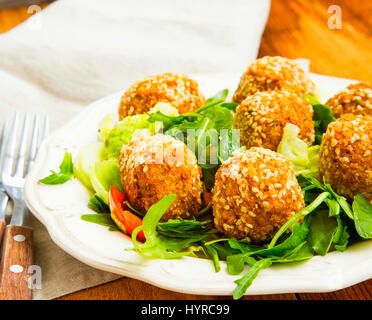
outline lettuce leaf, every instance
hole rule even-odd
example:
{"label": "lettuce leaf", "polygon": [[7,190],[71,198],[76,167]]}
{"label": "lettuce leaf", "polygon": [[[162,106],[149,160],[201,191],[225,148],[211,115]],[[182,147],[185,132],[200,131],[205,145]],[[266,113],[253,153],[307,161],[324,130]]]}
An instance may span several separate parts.
{"label": "lettuce leaf", "polygon": [[305,175],[318,176],[318,167],[320,146],[317,145],[309,147],[304,141],[298,138],[298,136],[300,129],[295,125],[288,123],[285,127],[283,132],[283,136],[277,151],[283,155],[285,159],[289,160],[293,169],[295,170],[296,175],[301,174]]}
{"label": "lettuce leaf", "polygon": [[94,188],[91,182],[92,171],[96,163],[102,161],[102,151],[104,146],[102,142],[95,142],[91,144],[80,149],[75,159],[74,164],[74,173],[77,179],[90,191],[94,191]]}
{"label": "lettuce leaf", "polygon": [[104,151],[108,159],[109,158],[117,158],[120,154],[121,149],[123,144],[127,144],[136,136],[146,133],[150,133],[153,126],[147,119],[150,117],[146,114],[142,114],[127,117],[117,123],[108,135],[105,141],[104,146]]}
{"label": "lettuce leaf", "polygon": [[116,187],[123,192],[124,192],[120,177],[119,167],[117,159],[110,159],[102,161],[96,163],[91,173],[91,182],[94,189],[98,197],[100,197],[107,205],[109,198],[109,190],[112,185]]}

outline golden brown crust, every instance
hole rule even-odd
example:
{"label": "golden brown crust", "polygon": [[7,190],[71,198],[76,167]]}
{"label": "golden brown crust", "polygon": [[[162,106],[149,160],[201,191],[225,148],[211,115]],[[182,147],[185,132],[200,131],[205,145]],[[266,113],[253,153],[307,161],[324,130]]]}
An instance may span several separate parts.
{"label": "golden brown crust", "polygon": [[295,174],[288,161],[278,153],[262,148],[252,148],[231,158],[222,164],[216,175],[216,181],[213,190],[213,209],[215,227],[229,237],[237,239],[245,239],[257,243],[271,239],[281,226],[293,215],[304,207],[304,203],[301,189],[297,182]]}
{"label": "golden brown crust", "polygon": [[234,128],[240,129],[240,138],[241,144],[247,147],[263,147],[276,151],[279,144],[282,138],[284,128],[287,123],[292,123],[300,128],[299,137],[311,145],[314,140],[314,124],[312,119],[313,113],[313,109],[308,101],[294,93],[283,90],[281,91],[271,91],[259,92],[246,98],[237,108],[234,118]]}
{"label": "golden brown crust", "polygon": [[123,146],[119,160],[119,165],[121,176],[121,180],[131,204],[140,211],[145,214],[151,206],[167,195],[172,194],[176,194],[177,198],[161,219],[165,221],[172,218],[189,218],[197,214],[201,206],[201,195],[203,188],[201,180],[201,171],[197,164],[196,156],[181,142],[169,136],[158,134],[154,136],[148,135],[139,137],[134,139],[127,145]]}
{"label": "golden brown crust", "polygon": [[146,113],[159,102],[170,103],[174,107],[178,109],[179,113],[193,112],[205,103],[205,97],[200,91],[198,83],[184,75],[173,73],[166,73],[158,75],[148,76],[141,80],[135,81],[131,86],[124,94],[121,99],[118,112],[120,120],[129,115]]}
{"label": "golden brown crust", "polygon": [[352,84],[346,88],[338,93],[327,101],[326,105],[328,105],[332,110],[335,117],[338,118],[343,114],[350,113],[357,115],[368,115],[372,116],[372,85],[367,82],[360,82],[362,83]]}
{"label": "golden brown crust", "polygon": [[370,202],[372,199],[372,117],[368,116],[359,116],[350,114],[346,114],[341,116],[338,120],[328,125],[327,130],[322,139],[320,154],[319,170],[322,177],[329,183],[335,191],[351,200],[357,194],[363,194]]}
{"label": "golden brown crust", "polygon": [[275,56],[276,57],[266,56],[257,60],[251,64],[241,78],[238,87],[233,96],[233,102],[240,103],[248,96],[260,91],[267,91],[284,89],[296,93],[302,97],[306,94],[310,94],[314,95],[315,90],[315,86],[304,71],[294,62],[286,58]]}

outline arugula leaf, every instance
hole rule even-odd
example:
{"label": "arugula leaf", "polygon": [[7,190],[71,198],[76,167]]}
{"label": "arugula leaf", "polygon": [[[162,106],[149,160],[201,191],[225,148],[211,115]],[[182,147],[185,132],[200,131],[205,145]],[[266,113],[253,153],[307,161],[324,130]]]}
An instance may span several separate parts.
{"label": "arugula leaf", "polygon": [[312,106],[314,111],[313,116],[315,131],[315,140],[319,145],[321,142],[322,136],[326,131],[329,123],[330,123],[336,120],[336,119],[333,115],[331,108],[329,106],[322,104],[316,99],[310,95],[306,94],[305,98],[309,100]]}
{"label": "arugula leaf", "polygon": [[244,256],[246,255],[242,254],[234,254],[236,255],[227,256],[226,260],[227,266],[228,271],[230,275],[237,275],[243,272],[245,265]]}
{"label": "arugula leaf", "polygon": [[228,256],[226,259],[227,266],[229,274],[233,275],[237,275],[243,272],[245,264],[250,264],[248,265],[253,266],[256,262],[256,260],[252,257],[248,256],[244,254],[236,254],[234,255]]}
{"label": "arugula leaf", "polygon": [[168,116],[158,112],[148,118],[148,122],[162,121],[164,133],[185,143],[196,155],[198,160],[198,165],[203,169],[203,177],[207,190],[211,190],[214,184],[215,173],[223,162],[236,153],[243,150],[240,146],[240,136],[233,127],[233,115],[231,111],[236,109],[237,105],[236,103],[225,102],[229,90],[224,89],[211,98],[207,99],[205,105],[192,113],[188,113],[177,116]]}
{"label": "arugula leaf", "polygon": [[229,103],[222,103],[221,106],[230,110],[235,111],[238,105],[239,104],[231,102]]}
{"label": "arugula leaf", "polygon": [[207,246],[203,245],[203,247],[209,256],[211,258],[216,272],[219,272],[221,268],[220,265],[219,256],[217,251],[214,247],[210,246]]}
{"label": "arugula leaf", "polygon": [[311,246],[306,242],[309,232],[309,228],[307,222],[307,218],[302,224],[298,223],[294,225],[292,233],[284,242],[272,248],[264,248],[257,250],[258,246],[253,246],[242,241],[232,240],[227,241],[231,247],[240,251],[241,253],[228,256],[226,259],[228,271],[231,275],[236,275],[241,273],[244,269],[245,264],[249,264],[251,268],[247,274],[242,278],[236,281],[238,285],[234,292],[234,298],[237,299],[243,295],[261,269],[267,267],[273,263],[283,263],[303,261],[309,259],[314,255]]}
{"label": "arugula leaf", "polygon": [[242,253],[255,252],[260,250],[260,247],[246,243],[247,242],[236,240],[231,239],[227,241],[229,245],[232,249],[236,249],[238,250]]}
{"label": "arugula leaf", "polygon": [[88,203],[88,207],[98,213],[110,213],[110,210],[107,204],[96,194],[92,197],[91,197]]}
{"label": "arugula leaf", "polygon": [[315,253],[323,256],[327,254],[332,244],[337,227],[337,220],[333,217],[329,217],[327,210],[321,210],[309,216],[309,226],[310,232],[308,238],[309,243],[313,249]]}
{"label": "arugula leaf", "polygon": [[[179,251],[187,247],[192,243],[196,243],[204,239],[207,235],[203,234],[199,234],[193,235],[187,238],[170,238],[162,235],[157,232],[157,225],[163,215],[176,198],[174,193],[163,198],[155,204],[151,206],[147,213],[143,219],[143,225],[136,228],[132,234],[132,241],[134,246],[134,250],[143,256],[149,258],[172,259],[179,258],[183,256],[192,254],[192,251]],[[141,244],[137,241],[136,236],[142,229],[147,240],[144,244]]]}
{"label": "arugula leaf", "polygon": [[85,221],[101,225],[108,227],[110,231],[118,231],[122,232],[111,218],[109,214],[88,214],[80,216],[82,217],[80,218]]}
{"label": "arugula leaf", "polygon": [[228,91],[229,93],[228,89],[223,89],[214,96],[210,98],[209,97],[206,101],[206,105],[211,104],[209,103],[213,102],[222,98],[223,98],[227,99],[226,98],[228,95]]}
{"label": "arugula leaf", "polygon": [[353,221],[354,217],[353,214],[352,209],[347,201],[344,197],[339,195],[332,189],[331,185],[326,183],[325,186],[328,192],[329,191],[333,197],[337,202],[350,219],[352,219]]}
{"label": "arugula leaf", "polygon": [[138,217],[143,218],[144,216],[144,214],[136,209],[131,205],[129,201],[124,201],[123,204],[127,206],[130,210],[132,212],[138,216]]}
{"label": "arugula leaf", "polygon": [[271,260],[274,263],[285,263],[298,262],[310,259],[314,256],[313,250],[307,241],[305,241],[298,246],[287,255],[285,257]]}
{"label": "arugula leaf", "polygon": [[333,242],[335,245],[335,249],[342,252],[345,250],[349,242],[349,238],[350,236],[348,232],[348,228],[346,224],[344,224],[339,214],[336,218],[337,218],[337,223],[338,225],[335,233],[333,238]]}
{"label": "arugula leaf", "polygon": [[234,255],[239,253],[240,252],[236,250],[231,248],[228,244],[224,243],[212,243],[210,244],[206,244],[206,246],[210,246],[214,248],[218,253],[219,257],[223,260],[226,260],[228,256]]}
{"label": "arugula leaf", "polygon": [[44,178],[39,180],[40,183],[48,185],[54,185],[63,184],[71,179],[74,175],[73,168],[72,157],[71,153],[67,152],[66,152],[64,156],[63,160],[59,167],[60,171],[61,172],[56,172],[51,170],[52,174]]}
{"label": "arugula leaf", "polygon": [[241,278],[235,281],[234,281],[237,285],[237,286],[234,291],[233,296],[234,299],[240,299],[244,294],[253,281],[257,276],[260,271],[265,268],[269,267],[272,263],[271,259],[263,259],[258,261],[253,264],[248,272]]}
{"label": "arugula leaf", "polygon": [[181,219],[175,220],[171,219],[166,222],[161,223],[160,221],[157,225],[157,232],[161,235],[171,238],[187,238],[194,237],[205,236],[219,232],[215,229],[210,229],[211,220],[202,221],[192,220],[185,220]]}
{"label": "arugula leaf", "polygon": [[314,188],[316,188],[323,191],[327,191],[325,187],[322,183],[318,181],[315,177],[301,174],[300,174],[297,176],[296,177],[302,189],[305,187],[311,186]]}
{"label": "arugula leaf", "polygon": [[352,209],[350,205],[344,197],[337,194],[332,188],[330,184],[326,183],[324,185],[315,178],[311,176],[301,174],[296,177],[302,189],[304,195],[305,201],[308,200],[307,195],[308,191],[311,190],[316,189],[320,191],[330,192],[330,197],[324,200],[326,203],[330,210],[330,216],[334,216],[338,215],[341,211],[345,212],[350,219],[354,219]]}
{"label": "arugula leaf", "polygon": [[359,194],[354,197],[354,200],[352,206],[354,217],[355,228],[360,236],[365,239],[372,239],[372,205],[363,195]]}
{"label": "arugula leaf", "polygon": [[305,241],[309,233],[309,227],[306,221],[300,224],[296,223],[293,227],[292,232],[288,239],[283,242],[282,243],[271,248],[261,250],[254,252],[254,254],[267,256],[269,255],[279,257],[283,257],[291,252]]}
{"label": "arugula leaf", "polygon": [[278,231],[274,236],[269,245],[268,248],[273,248],[278,240],[285,231],[298,221],[314,211],[325,201],[325,199],[329,197],[330,193],[328,192],[322,192],[313,202],[301,210],[290,218]]}
{"label": "arugula leaf", "polygon": [[331,217],[338,216],[340,214],[341,210],[341,206],[339,204],[335,199],[327,198],[325,201],[329,209],[329,216]]}

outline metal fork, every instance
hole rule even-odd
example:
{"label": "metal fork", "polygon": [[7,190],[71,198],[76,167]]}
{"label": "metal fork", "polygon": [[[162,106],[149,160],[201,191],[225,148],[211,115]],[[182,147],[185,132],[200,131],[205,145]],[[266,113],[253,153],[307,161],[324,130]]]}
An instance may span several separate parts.
{"label": "metal fork", "polygon": [[[32,292],[31,287],[28,282],[29,276],[29,269],[33,264],[32,229],[28,225],[28,211],[24,200],[23,189],[25,181],[25,177],[34,161],[38,146],[39,128],[39,118],[36,114],[33,121],[31,141],[28,148],[28,144],[30,127],[30,116],[27,112],[24,116],[20,139],[18,148],[18,141],[17,136],[19,129],[20,114],[16,113],[14,117],[8,140],[1,174],[5,190],[13,201],[13,213],[9,225],[6,226],[4,234],[3,250],[0,271],[1,282],[0,295],[0,299],[25,300],[32,299]],[[48,123],[48,118],[44,119],[44,136],[46,135]],[[28,159],[28,166],[25,165]]]}

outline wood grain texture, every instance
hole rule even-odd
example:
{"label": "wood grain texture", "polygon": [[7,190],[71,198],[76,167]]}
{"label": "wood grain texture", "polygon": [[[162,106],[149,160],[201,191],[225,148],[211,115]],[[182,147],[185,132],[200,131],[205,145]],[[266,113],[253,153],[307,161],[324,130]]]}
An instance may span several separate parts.
{"label": "wood grain texture", "polygon": [[[279,55],[291,58],[306,58],[311,60],[311,71],[323,74],[361,80],[372,81],[372,69],[368,67],[372,61],[372,1],[329,0],[272,0],[272,6],[271,11],[261,44],[259,56],[272,55]],[[342,11],[342,30],[332,30],[328,28],[328,19],[332,16],[328,12],[329,5],[339,5]]]}
{"label": "wood grain texture", "polygon": [[[261,44],[259,56],[272,55],[279,55],[291,58],[306,58],[311,60],[311,71],[323,74],[362,80],[372,81],[372,68],[368,68],[372,61],[372,1],[348,0],[272,0],[272,7],[268,23]],[[164,299],[219,299],[224,298],[231,299],[231,297],[220,297],[188,295],[167,291],[133,279],[124,278],[119,280],[96,287],[71,294],[61,298],[65,300],[86,299],[151,299],[155,300]],[[248,296],[243,299],[372,299],[372,280],[370,280],[343,290],[329,293],[316,294],[308,293],[257,296]],[[27,8],[0,10],[0,32],[5,32],[28,18]],[[330,30],[327,24],[330,17],[328,10],[329,5],[339,5],[342,10],[342,30]]]}
{"label": "wood grain texture", "polygon": [[0,220],[0,245],[1,245],[3,237],[3,233],[5,228],[5,221],[1,219]]}
{"label": "wood grain texture", "polygon": [[[0,274],[0,300],[32,300],[32,292],[28,284],[29,275],[28,273],[29,267],[33,265],[32,231],[32,229],[28,227],[21,227],[8,225],[5,229],[3,244],[3,251],[1,259]],[[20,241],[20,237],[24,236],[24,241]],[[15,240],[14,236],[18,237],[17,241]]]}
{"label": "wood grain texture", "polygon": [[[83,299],[96,300],[142,300],[231,300],[232,296],[209,296],[193,295],[174,292],[159,288],[149,284],[134,279],[124,278],[109,283],[92,288],[84,290],[59,298],[59,300],[79,300]],[[246,300],[295,300],[296,296],[293,294],[284,294],[280,295],[247,296],[242,299]]]}

